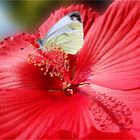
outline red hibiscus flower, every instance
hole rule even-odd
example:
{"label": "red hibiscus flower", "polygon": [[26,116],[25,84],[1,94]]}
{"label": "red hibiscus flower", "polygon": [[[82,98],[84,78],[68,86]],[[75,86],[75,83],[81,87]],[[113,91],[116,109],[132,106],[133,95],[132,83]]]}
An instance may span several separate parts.
{"label": "red hibiscus flower", "polygon": [[[140,28],[139,24],[140,2],[124,1],[115,1],[102,16],[98,17],[96,13],[89,7],[82,5],[77,5],[71,6],[66,9],[62,8],[54,13],[50,17],[39,29],[39,33],[35,35],[23,34],[18,35],[6,39],[0,43],[0,138],[4,139],[82,139],[134,139],[140,137],[139,120],[140,112],[139,108],[140,74],[140,48],[139,44],[140,40],[139,36]],[[65,54],[65,52],[55,48],[45,54],[40,51],[36,51],[37,46],[36,41],[38,38],[43,37],[50,28],[60,19],[65,15],[74,11],[79,11],[82,17],[84,29],[84,44],[81,50],[75,55]]]}

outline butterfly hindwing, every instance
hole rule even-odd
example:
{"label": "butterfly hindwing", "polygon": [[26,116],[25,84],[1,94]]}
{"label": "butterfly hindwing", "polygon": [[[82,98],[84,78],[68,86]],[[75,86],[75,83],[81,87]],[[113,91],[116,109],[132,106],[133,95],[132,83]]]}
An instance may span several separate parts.
{"label": "butterfly hindwing", "polygon": [[41,42],[42,46],[47,49],[51,49],[51,48],[54,43],[57,47],[61,47],[66,53],[72,54],[76,54],[79,51],[83,44],[83,26],[80,14],[79,12],[74,12],[65,16],[56,23],[48,32]]}

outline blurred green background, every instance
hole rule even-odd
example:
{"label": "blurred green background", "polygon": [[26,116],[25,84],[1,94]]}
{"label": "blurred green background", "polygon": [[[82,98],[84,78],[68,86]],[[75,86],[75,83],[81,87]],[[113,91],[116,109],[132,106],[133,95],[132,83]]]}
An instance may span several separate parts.
{"label": "blurred green background", "polygon": [[86,4],[93,8],[101,14],[103,13],[112,2],[112,0],[93,0],[68,0],[19,0],[13,1],[0,0],[0,40],[1,40],[6,37],[12,35],[16,33],[23,32],[27,32],[25,31],[31,32],[35,32],[41,23],[43,23],[51,13],[52,12],[59,8],[63,6],[66,7],[72,4]]}

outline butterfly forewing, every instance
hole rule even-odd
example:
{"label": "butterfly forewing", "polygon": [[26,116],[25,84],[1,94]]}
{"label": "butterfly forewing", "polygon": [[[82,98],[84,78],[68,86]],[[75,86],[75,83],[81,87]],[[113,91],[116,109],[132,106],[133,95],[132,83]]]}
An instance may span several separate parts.
{"label": "butterfly forewing", "polygon": [[43,47],[47,49],[51,49],[52,46],[55,45],[63,49],[64,51],[65,52],[71,54],[75,54],[79,51],[83,44],[83,26],[80,14],[79,12],[72,12],[74,13],[70,13],[58,21],[48,32],[42,41]]}

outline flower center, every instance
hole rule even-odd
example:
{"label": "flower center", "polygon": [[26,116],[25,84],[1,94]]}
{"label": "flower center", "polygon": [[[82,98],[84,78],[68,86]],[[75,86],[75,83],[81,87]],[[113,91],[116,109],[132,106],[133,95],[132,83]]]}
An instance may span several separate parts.
{"label": "flower center", "polygon": [[69,72],[69,60],[67,59],[68,55],[65,53],[64,52],[64,51],[57,47],[53,46],[51,50],[49,51],[38,51],[38,53],[30,53],[28,56],[28,62],[36,66],[40,67],[40,70],[43,71],[44,75],[46,75],[49,71],[49,73],[51,77],[56,76],[60,78],[62,80],[66,80],[66,73]]}
{"label": "flower center", "polygon": [[74,89],[80,85],[76,84],[76,85],[71,83],[73,75],[75,68],[75,56],[71,55],[68,54],[63,51],[60,47],[53,45],[50,50],[44,51],[46,50],[40,50],[36,49],[33,45],[33,47],[35,51],[29,54],[28,55],[28,62],[33,65],[39,67],[40,69],[46,77],[49,76],[51,77],[51,80],[55,80],[56,76],[57,77],[59,78],[61,82],[60,81],[61,85],[60,88],[50,88],[47,90],[51,92],[56,91],[62,91],[67,95],[73,95],[74,93]]}

